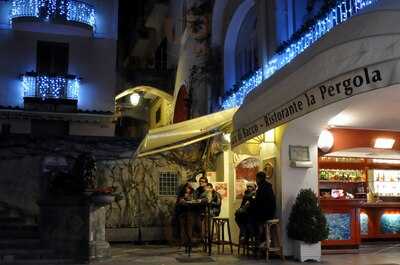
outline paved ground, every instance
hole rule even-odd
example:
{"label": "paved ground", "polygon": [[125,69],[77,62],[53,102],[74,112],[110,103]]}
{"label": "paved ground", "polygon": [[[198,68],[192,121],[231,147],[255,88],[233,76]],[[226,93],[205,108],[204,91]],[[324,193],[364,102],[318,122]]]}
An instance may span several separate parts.
{"label": "paved ground", "polygon": [[[229,254],[221,255],[217,255],[213,254],[210,258],[199,249],[195,249],[191,259],[187,258],[182,249],[176,247],[149,245],[145,246],[131,245],[112,245],[113,260],[100,263],[103,265],[133,265],[180,265],[189,264],[193,265],[208,264],[235,265],[244,264],[248,265],[261,264],[265,264],[265,259],[258,259],[234,256]],[[335,254],[323,255],[322,260],[322,264],[331,265],[400,265],[400,244],[372,244],[363,246],[357,254]],[[299,264],[298,262],[292,261],[283,262],[277,259],[273,259],[269,264]]]}

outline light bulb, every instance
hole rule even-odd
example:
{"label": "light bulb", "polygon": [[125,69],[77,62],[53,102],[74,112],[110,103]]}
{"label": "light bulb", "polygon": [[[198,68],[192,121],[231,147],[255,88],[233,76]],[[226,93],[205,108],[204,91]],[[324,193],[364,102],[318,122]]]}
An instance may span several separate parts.
{"label": "light bulb", "polygon": [[133,106],[137,106],[139,103],[140,99],[140,95],[137,93],[133,93],[132,95],[131,93],[130,100],[130,101]]}
{"label": "light bulb", "polygon": [[323,130],[320,135],[318,141],[318,148],[319,148],[324,152],[328,152],[332,147],[334,143],[334,139],[333,135],[330,131],[326,130]]}

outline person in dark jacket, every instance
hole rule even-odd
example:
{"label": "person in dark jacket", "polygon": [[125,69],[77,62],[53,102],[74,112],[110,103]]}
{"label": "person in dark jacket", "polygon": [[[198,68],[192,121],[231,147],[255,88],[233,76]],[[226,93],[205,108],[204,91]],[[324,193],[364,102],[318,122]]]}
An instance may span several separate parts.
{"label": "person in dark jacket", "polygon": [[255,198],[254,202],[249,210],[251,218],[252,225],[256,236],[256,240],[259,242],[265,241],[265,232],[263,228],[266,221],[274,218],[276,209],[276,202],[274,193],[271,184],[266,180],[266,176],[265,172],[258,172],[256,175],[257,189]]}
{"label": "person in dark jacket", "polygon": [[256,221],[261,224],[264,224],[268,220],[272,220],[275,216],[276,206],[276,202],[274,193],[271,184],[266,180],[266,176],[265,172],[257,172],[256,179],[257,185],[258,187],[256,193],[255,203],[255,207],[256,213],[255,212]]}

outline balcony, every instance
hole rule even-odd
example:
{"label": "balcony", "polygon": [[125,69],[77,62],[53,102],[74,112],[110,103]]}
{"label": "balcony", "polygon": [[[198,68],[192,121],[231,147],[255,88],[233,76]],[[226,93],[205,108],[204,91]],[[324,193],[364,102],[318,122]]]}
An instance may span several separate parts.
{"label": "balcony", "polygon": [[23,18],[35,18],[47,21],[64,21],[82,24],[91,27],[94,31],[95,27],[95,11],[94,7],[84,2],[73,0],[12,0],[12,5],[10,15],[10,21],[13,23],[14,19]]}
{"label": "balcony", "polygon": [[32,72],[28,72],[22,76],[22,83],[24,98],[39,98],[43,100],[47,99],[64,100],[73,100],[77,102],[78,98],[80,82],[78,77],[72,75],[58,76],[43,75]]}

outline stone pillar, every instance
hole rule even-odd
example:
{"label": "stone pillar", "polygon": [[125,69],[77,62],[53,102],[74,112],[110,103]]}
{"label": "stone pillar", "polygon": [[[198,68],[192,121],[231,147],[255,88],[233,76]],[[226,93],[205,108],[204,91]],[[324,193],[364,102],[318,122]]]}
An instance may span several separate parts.
{"label": "stone pillar", "polygon": [[54,196],[46,198],[39,203],[40,207],[40,218],[39,222],[41,241],[44,246],[54,250],[57,255],[61,257],[73,259],[80,262],[87,262],[103,260],[111,257],[110,252],[110,245],[105,240],[105,211],[104,204],[95,203],[91,198],[83,195],[77,195],[75,196]]}
{"label": "stone pillar", "polygon": [[101,204],[91,203],[90,205],[89,224],[90,222],[89,229],[89,260],[101,260],[106,259],[111,257],[110,249],[110,245],[105,239],[106,208]]}

